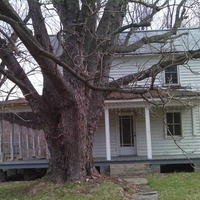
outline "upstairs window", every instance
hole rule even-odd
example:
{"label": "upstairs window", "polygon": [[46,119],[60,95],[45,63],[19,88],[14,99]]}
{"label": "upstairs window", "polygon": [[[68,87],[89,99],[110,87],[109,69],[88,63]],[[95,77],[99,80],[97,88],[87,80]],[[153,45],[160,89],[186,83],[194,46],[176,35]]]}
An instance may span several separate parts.
{"label": "upstairs window", "polygon": [[174,136],[181,136],[181,113],[179,112],[169,112],[167,113],[166,113],[167,129],[167,136],[173,135]]}
{"label": "upstairs window", "polygon": [[178,71],[177,67],[178,68],[177,66],[172,66],[174,67],[170,67],[166,69],[165,70],[165,84],[170,84],[174,85],[172,84],[177,84],[179,83],[178,76]]}

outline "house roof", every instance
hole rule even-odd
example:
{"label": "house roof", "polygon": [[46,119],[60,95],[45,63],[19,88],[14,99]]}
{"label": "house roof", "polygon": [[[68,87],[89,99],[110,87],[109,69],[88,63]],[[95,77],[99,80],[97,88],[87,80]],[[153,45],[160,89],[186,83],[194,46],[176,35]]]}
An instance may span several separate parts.
{"label": "house roof", "polygon": [[[11,100],[5,101],[1,101],[0,104],[0,119],[3,120],[10,121],[8,122],[18,124],[20,125],[35,129],[42,129],[40,128],[40,124],[38,121],[35,117],[29,106],[29,105],[28,101],[24,98],[20,98],[18,99]],[[28,107],[28,109],[24,109],[24,107]]]}
{"label": "house roof", "polygon": [[[141,54],[153,54],[169,52],[184,52],[190,50],[196,50],[200,48],[200,28],[192,28],[188,29],[178,29],[176,33],[177,34],[172,35],[166,42],[162,43],[163,42],[157,43],[152,43],[146,44],[141,47],[137,50],[131,53],[127,53],[128,55],[132,54],[136,55]],[[149,30],[135,31],[131,36],[128,43],[129,45],[135,43],[135,45],[137,45],[137,41],[143,38],[145,38],[153,36],[157,36],[166,33],[170,31],[170,29],[165,29],[163,30]],[[55,53],[58,57],[62,54],[62,45],[61,45],[59,40],[63,38],[59,38],[55,35],[50,35],[50,40],[54,50],[54,55]],[[118,42],[119,44],[123,44],[128,33],[129,32],[122,32],[119,37]]]}
{"label": "house roof", "polygon": [[[132,54],[153,54],[171,52],[184,52],[190,50],[195,50],[200,49],[200,28],[193,28],[191,29],[178,29],[176,34],[172,35],[166,42],[154,43],[145,44],[137,50],[133,52]],[[165,29],[163,30],[154,30],[136,31],[132,34],[129,40],[129,44],[131,44],[135,43],[136,46],[137,44],[136,42],[143,38],[151,37],[152,36],[157,36],[168,32],[171,30]],[[125,32],[120,35],[119,42],[119,44],[123,44],[124,41],[128,33],[126,32]],[[130,55],[131,53],[127,53]]]}
{"label": "house roof", "polygon": [[21,106],[24,105],[22,106],[28,105],[28,101],[24,98],[18,98],[20,99],[16,99],[4,101],[0,101],[0,108],[5,107]]}
{"label": "house roof", "polygon": [[[200,92],[192,91],[184,91],[173,89],[169,90],[151,90],[143,94],[144,99],[145,98],[159,98],[178,97],[182,98],[186,97],[187,98],[196,97],[200,97]],[[21,99],[17,99],[5,101],[1,101],[0,104],[0,109],[4,110],[4,114],[5,113],[9,112],[10,114],[9,110],[3,108],[12,107],[28,106],[29,105],[28,101],[24,98],[19,98]],[[142,96],[139,94],[130,93],[116,92],[111,92],[106,99],[107,100],[120,100],[137,99],[142,98]],[[32,112],[31,110],[28,112]]]}

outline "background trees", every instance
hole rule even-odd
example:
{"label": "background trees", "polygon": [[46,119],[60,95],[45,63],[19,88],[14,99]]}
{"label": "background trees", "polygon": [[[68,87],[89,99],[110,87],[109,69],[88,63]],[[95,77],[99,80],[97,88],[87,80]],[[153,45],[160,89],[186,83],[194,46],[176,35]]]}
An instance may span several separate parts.
{"label": "background trees", "polygon": [[[18,1],[12,1],[2,0],[0,4],[0,18],[1,22],[0,37],[1,79],[3,84],[6,78],[14,83],[20,90],[29,103],[34,113],[40,122],[45,134],[51,155],[50,165],[48,177],[55,181],[62,181],[80,179],[95,172],[92,155],[93,140],[98,120],[102,112],[105,98],[113,91],[120,91],[141,94],[150,90],[154,89],[154,79],[158,73],[170,66],[186,62],[189,58],[200,57],[199,50],[192,51],[181,54],[167,54],[160,58],[159,65],[155,63],[150,69],[142,70],[137,73],[124,76],[117,80],[110,79],[109,75],[112,64],[114,53],[129,53],[135,51],[144,45],[155,43],[165,43],[177,34],[177,29],[187,20],[184,26],[198,24],[198,19],[191,24],[188,15],[192,8],[198,7],[198,2],[185,0],[177,1],[148,0],[144,1],[132,0],[108,0],[104,1],[96,0],[63,0],[43,1],[36,0]],[[146,36],[135,41],[131,40],[131,34],[137,34],[137,30],[156,28],[171,28],[163,34],[152,36]],[[42,93],[40,94],[32,79],[27,75],[35,69],[40,69],[42,80]],[[122,86],[127,85],[150,77],[152,82],[150,87],[145,85],[141,88],[134,87],[124,90]],[[52,46],[49,37],[51,33],[55,34],[58,42],[57,50]],[[61,54],[56,54],[60,46],[63,50]],[[128,32],[122,40],[121,35],[124,31]],[[29,65],[24,65],[28,60]],[[23,5],[23,12],[20,10]]]}

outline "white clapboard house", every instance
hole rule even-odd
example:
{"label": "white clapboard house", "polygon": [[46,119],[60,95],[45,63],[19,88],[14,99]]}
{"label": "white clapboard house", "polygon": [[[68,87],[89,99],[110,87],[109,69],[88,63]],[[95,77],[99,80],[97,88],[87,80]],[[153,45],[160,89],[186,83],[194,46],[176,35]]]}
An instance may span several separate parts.
{"label": "white clapboard house", "polygon": [[[93,154],[96,166],[99,166],[101,172],[106,172],[111,170],[111,165],[123,163],[125,164],[136,163],[150,163],[151,166],[156,166],[157,171],[162,167],[168,164],[190,164],[198,166],[200,160],[200,59],[189,60],[189,61],[183,65],[174,66],[158,74],[155,78],[155,85],[160,88],[159,92],[155,90],[144,94],[143,97],[129,93],[112,92],[106,100],[105,103],[104,115],[100,119],[95,137],[93,149]],[[49,154],[44,139],[43,132],[41,131],[37,121],[33,120],[27,125],[27,121],[33,117],[30,109],[26,101],[20,99],[1,103],[1,113],[0,140],[1,144],[0,155],[0,169],[29,168],[35,167],[42,168],[48,167],[48,162]],[[128,53],[116,54],[114,58],[110,75],[112,80],[131,73],[135,73],[148,68],[157,63],[163,54],[183,53],[189,50],[196,50],[200,48],[200,29],[179,29],[176,36],[164,43],[146,44],[133,53]],[[132,36],[131,43],[142,38],[162,34],[168,30],[159,30],[157,31],[138,31]],[[126,87],[145,87],[151,84],[151,79],[147,79]],[[27,118],[26,122],[19,122],[20,118],[25,119]],[[52,41],[56,43],[53,37],[51,37]],[[120,41],[123,42],[123,36]]]}
{"label": "white clapboard house", "polygon": [[[94,143],[93,154],[96,160],[102,160],[124,162],[143,162],[154,163],[161,167],[167,164],[175,164],[192,163],[198,165],[198,158],[200,158],[200,70],[200,59],[193,59],[183,65],[179,65],[170,68],[158,74],[155,79],[155,83],[163,92],[153,91],[144,95],[144,98],[138,95],[113,92],[105,102],[105,112],[99,123]],[[126,54],[119,54],[115,56],[110,76],[115,79],[127,74],[139,72],[141,70],[146,69],[157,63],[160,59],[162,54],[184,53],[189,50],[196,50],[200,48],[200,29],[180,29],[173,37],[173,39],[169,40],[164,44],[151,44],[144,45],[135,52]],[[159,31],[142,31],[132,36],[134,41],[147,36],[158,35],[166,31],[157,30]],[[141,87],[151,85],[151,79],[147,79],[142,81],[138,81],[134,86]]]}

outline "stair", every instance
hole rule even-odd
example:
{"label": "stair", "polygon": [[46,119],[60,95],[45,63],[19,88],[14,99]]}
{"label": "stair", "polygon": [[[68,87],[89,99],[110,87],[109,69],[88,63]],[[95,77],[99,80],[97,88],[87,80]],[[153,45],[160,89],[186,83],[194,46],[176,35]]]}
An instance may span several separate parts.
{"label": "stair", "polygon": [[151,168],[149,163],[127,163],[125,164],[111,164],[110,167],[110,176],[113,177],[123,177],[138,176],[147,174],[151,172]]}

